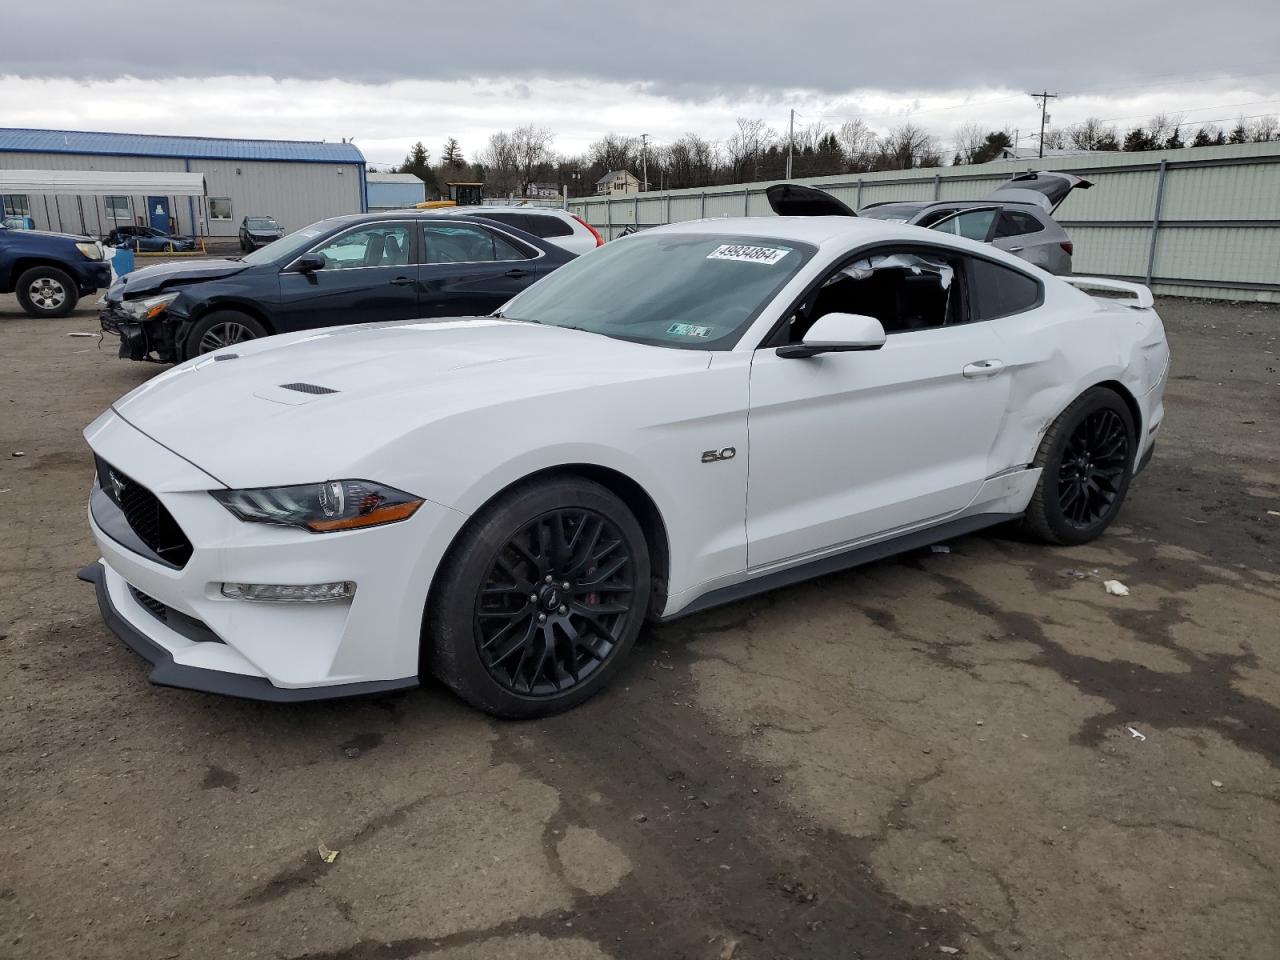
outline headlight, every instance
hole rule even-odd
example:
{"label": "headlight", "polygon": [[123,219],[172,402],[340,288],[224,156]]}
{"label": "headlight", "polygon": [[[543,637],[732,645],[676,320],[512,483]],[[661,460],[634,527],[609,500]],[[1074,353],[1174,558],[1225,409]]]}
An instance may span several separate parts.
{"label": "headlight", "polygon": [[104,259],[104,253],[101,244],[97,242],[79,242],[75,244],[78,251],[88,259],[98,261]]}
{"label": "headlight", "polygon": [[211,495],[242,521],[298,526],[319,533],[361,528],[395,522],[409,518],[424,501],[400,490],[363,480],[337,480],[316,484],[237,490],[210,490]]}
{"label": "headlight", "polygon": [[136,319],[141,320],[151,319],[159,315],[181,294],[176,291],[155,296],[131,300],[122,301],[121,309]]}

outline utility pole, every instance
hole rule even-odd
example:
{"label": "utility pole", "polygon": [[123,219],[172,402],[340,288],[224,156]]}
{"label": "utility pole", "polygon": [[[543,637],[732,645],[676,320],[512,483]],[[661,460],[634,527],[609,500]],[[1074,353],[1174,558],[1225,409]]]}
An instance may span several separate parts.
{"label": "utility pole", "polygon": [[642,191],[648,191],[647,166],[647,141],[650,135],[646,133],[640,135],[642,143]]}
{"label": "utility pole", "polygon": [[1048,99],[1058,98],[1057,94],[1050,94],[1046,90],[1040,93],[1033,93],[1029,95],[1034,99],[1040,101],[1041,111],[1041,119],[1039,145],[1039,157],[1043,159],[1044,153],[1044,139],[1046,123],[1048,119],[1047,110],[1047,103]]}
{"label": "utility pole", "polygon": [[789,180],[792,178],[794,140],[794,125],[795,111],[791,108],[790,115],[788,141],[788,149],[784,179]]}

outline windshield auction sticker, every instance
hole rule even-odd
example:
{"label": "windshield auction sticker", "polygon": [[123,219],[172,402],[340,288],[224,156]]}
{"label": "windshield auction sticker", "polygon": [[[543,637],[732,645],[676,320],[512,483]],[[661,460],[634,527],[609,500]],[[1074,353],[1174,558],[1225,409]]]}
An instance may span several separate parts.
{"label": "windshield auction sticker", "polygon": [[725,244],[718,247],[709,254],[706,259],[726,260],[744,262],[760,263],[768,265],[775,264],[785,257],[790,251],[786,249],[747,245]]}
{"label": "windshield auction sticker", "polygon": [[703,326],[681,323],[673,323],[667,329],[666,334],[674,336],[704,338],[708,338],[711,332],[711,328]]}

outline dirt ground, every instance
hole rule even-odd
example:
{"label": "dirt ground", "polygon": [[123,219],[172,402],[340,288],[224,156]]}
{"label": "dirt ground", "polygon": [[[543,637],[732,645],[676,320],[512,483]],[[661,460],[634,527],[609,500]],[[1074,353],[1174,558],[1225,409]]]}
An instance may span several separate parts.
{"label": "dirt ground", "polygon": [[[462,706],[437,686],[381,699],[299,706],[253,704],[149,686],[143,663],[109,634],[76,570],[96,557],[83,514],[92,467],[79,430],[104,407],[159,368],[115,360],[113,344],[68,335],[97,330],[92,303],[61,322],[30,321],[5,296],[0,302],[0,957],[81,958],[697,958],[1169,958],[1273,960],[1280,955],[1280,519],[1280,309],[1163,300],[1175,356],[1158,454],[1108,536],[1087,548],[1045,549],[999,531],[791,588],[646,632],[619,684],[583,708],[547,723],[497,723]],[[1101,581],[1117,577],[1133,590],[1128,598],[1108,596]],[[318,845],[340,852],[325,864]]]}

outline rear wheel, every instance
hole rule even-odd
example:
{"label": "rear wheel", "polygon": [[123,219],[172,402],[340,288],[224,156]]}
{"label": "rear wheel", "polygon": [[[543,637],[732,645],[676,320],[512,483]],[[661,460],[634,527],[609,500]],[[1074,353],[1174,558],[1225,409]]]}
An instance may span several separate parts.
{"label": "rear wheel", "polygon": [[1109,388],[1095,387],[1083,394],[1062,413],[1045,434],[1034,462],[1042,471],[1024,522],[1037,537],[1050,543],[1069,545],[1086,543],[1098,537],[1117,515],[1127,492],[1136,453],[1136,431],[1132,414],[1123,399]]}
{"label": "rear wheel", "polygon": [[603,688],[619,669],[643,625],[649,599],[650,563],[643,531],[627,507],[606,488],[581,478],[563,477],[519,487],[477,516],[452,549],[438,575],[426,623],[424,645],[430,669],[467,702],[495,716],[528,719],[553,714],[581,703]]}
{"label": "rear wheel", "polygon": [[53,318],[65,316],[73,310],[79,300],[79,291],[75,281],[65,272],[52,266],[37,266],[24,271],[19,278],[15,290],[20,305],[28,315],[39,318]]}
{"label": "rear wheel", "polygon": [[188,334],[183,351],[184,360],[243,342],[267,336],[268,332],[262,324],[254,318],[238,311],[221,310],[211,312],[195,323]]}

